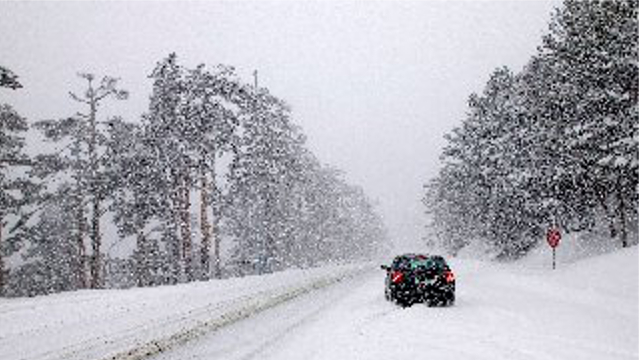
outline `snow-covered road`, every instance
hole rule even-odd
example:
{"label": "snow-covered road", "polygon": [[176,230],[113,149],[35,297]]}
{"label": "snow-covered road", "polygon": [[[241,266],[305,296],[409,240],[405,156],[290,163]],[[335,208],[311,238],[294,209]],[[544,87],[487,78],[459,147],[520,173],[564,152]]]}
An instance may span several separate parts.
{"label": "snow-covered road", "polygon": [[161,360],[194,359],[382,359],[387,358],[492,359],[638,359],[638,254],[637,248],[584,261],[553,271],[528,266],[498,265],[472,261],[458,261],[453,263],[458,275],[458,303],[452,308],[429,308],[420,304],[404,310],[384,300],[382,289],[383,271],[371,272],[307,294],[224,328],[159,356]]}
{"label": "snow-covered road", "polygon": [[203,359],[211,360],[268,359],[299,359],[310,360],[406,358],[469,359],[582,359],[638,359],[638,247],[571,263],[563,263],[555,272],[549,269],[548,257],[527,259],[514,264],[500,264],[470,260],[452,260],[457,277],[457,303],[451,308],[431,308],[418,304],[405,309],[388,302],[383,297],[383,272],[369,264],[286,271],[274,274],[144,289],[81,291],[27,299],[0,299],[0,360],[124,360],[153,358],[160,360]]}

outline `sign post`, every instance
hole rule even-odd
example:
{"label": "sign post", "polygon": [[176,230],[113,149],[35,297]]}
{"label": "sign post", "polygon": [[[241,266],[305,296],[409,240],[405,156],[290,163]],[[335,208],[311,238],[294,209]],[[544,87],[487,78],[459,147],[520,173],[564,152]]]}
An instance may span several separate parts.
{"label": "sign post", "polygon": [[561,234],[559,230],[558,229],[554,227],[555,228],[550,228],[547,233],[547,241],[549,245],[552,249],[553,257],[553,263],[552,268],[555,269],[556,267],[556,247],[557,247],[559,243],[561,238]]}

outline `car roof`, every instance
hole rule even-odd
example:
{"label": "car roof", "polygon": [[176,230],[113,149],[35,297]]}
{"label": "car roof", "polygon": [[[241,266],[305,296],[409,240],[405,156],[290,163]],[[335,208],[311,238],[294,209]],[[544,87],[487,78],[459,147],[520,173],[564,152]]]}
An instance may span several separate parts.
{"label": "car roof", "polygon": [[443,257],[439,255],[426,254],[410,253],[406,253],[401,255],[396,256],[394,260],[401,259],[401,258],[408,259],[430,259],[428,258],[435,259],[440,259],[444,260],[444,257]]}
{"label": "car roof", "polygon": [[428,254],[426,254],[408,253],[406,253],[398,256],[396,257],[413,258],[427,258],[432,256]]}

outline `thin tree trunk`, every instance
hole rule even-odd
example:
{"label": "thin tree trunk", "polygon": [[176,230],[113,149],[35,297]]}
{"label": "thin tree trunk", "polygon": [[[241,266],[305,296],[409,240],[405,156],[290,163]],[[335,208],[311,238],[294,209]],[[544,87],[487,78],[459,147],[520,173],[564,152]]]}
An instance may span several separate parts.
{"label": "thin tree trunk", "polygon": [[200,220],[202,238],[201,261],[203,280],[209,279],[210,275],[210,260],[211,230],[211,226],[208,220],[207,211],[207,205],[209,198],[207,188],[208,186],[206,173],[203,173],[201,180]]}
{"label": "thin tree trunk", "polygon": [[192,247],[190,221],[190,180],[188,176],[184,176],[182,184],[182,204],[183,206],[181,210],[181,230],[183,250],[183,259],[187,281],[193,281],[193,264]]}
{"label": "thin tree trunk", "polygon": [[85,223],[83,199],[80,187],[80,182],[78,177],[77,186],[77,210],[76,217],[77,229],[76,237],[78,256],[78,271],[77,275],[79,288],[84,289],[89,287],[87,272],[87,259],[86,248],[84,239],[85,231]]}
{"label": "thin tree trunk", "polygon": [[99,220],[100,203],[97,198],[93,200],[92,233],[92,250],[91,275],[91,288],[96,289],[102,288],[102,263],[100,247],[101,247],[101,237],[99,225]]}
{"label": "thin tree trunk", "polygon": [[137,254],[136,273],[137,279],[137,287],[143,287],[149,284],[147,277],[148,269],[148,255],[146,243],[146,239],[142,230],[139,230],[136,239]]}
{"label": "thin tree trunk", "polygon": [[5,269],[4,262],[4,258],[2,250],[3,244],[3,239],[2,235],[3,231],[3,220],[4,216],[0,214],[0,296],[4,296],[5,280],[4,275]]}
{"label": "thin tree trunk", "polygon": [[89,118],[90,126],[89,154],[90,164],[90,188],[93,205],[91,228],[92,255],[91,270],[91,287],[95,289],[102,287],[101,258],[100,209],[100,197],[98,193],[97,174],[98,170],[97,149],[97,126],[96,122],[97,102],[96,95],[90,80],[88,93],[90,110]]}
{"label": "thin tree trunk", "polygon": [[606,192],[603,190],[597,192],[597,197],[608,221],[609,230],[610,232],[610,236],[612,239],[616,238],[617,233],[615,223],[616,222],[615,218],[615,214],[612,214],[609,207],[606,202]]}
{"label": "thin tree trunk", "polygon": [[625,203],[621,185],[622,184],[618,183],[618,189],[617,193],[619,202],[619,207],[618,211],[620,227],[620,236],[622,244],[624,248],[628,247],[627,234],[626,224],[625,207]]}
{"label": "thin tree trunk", "polygon": [[88,287],[87,268],[87,260],[86,249],[84,239],[84,215],[82,211],[83,210],[79,210],[78,219],[78,227],[76,237],[77,237],[78,255],[78,278],[79,286],[82,290]]}
{"label": "thin tree trunk", "polygon": [[180,234],[181,228],[181,200],[182,196],[181,181],[180,177],[175,169],[171,169],[170,173],[173,184],[173,191],[170,197],[170,212],[166,230],[169,233],[166,235],[171,244],[170,249],[172,265],[171,266],[173,279],[170,280],[175,284],[184,281],[183,272],[183,251]]}
{"label": "thin tree trunk", "polygon": [[[217,227],[216,225],[218,220],[216,217],[217,213],[214,209],[214,201],[211,202],[212,208],[213,218],[211,224],[211,237],[213,244],[213,257],[214,277],[218,279],[221,278],[221,268],[220,245],[220,240],[217,234]],[[212,161],[211,179],[212,181],[211,189],[216,189],[216,183],[215,160],[215,155]]]}
{"label": "thin tree trunk", "polygon": [[217,235],[217,228],[214,220],[212,228],[212,232],[213,248],[214,248],[213,253],[214,261],[213,259],[214,271],[214,277],[218,279],[222,277],[221,270],[222,270],[221,266],[220,247],[220,241]]}

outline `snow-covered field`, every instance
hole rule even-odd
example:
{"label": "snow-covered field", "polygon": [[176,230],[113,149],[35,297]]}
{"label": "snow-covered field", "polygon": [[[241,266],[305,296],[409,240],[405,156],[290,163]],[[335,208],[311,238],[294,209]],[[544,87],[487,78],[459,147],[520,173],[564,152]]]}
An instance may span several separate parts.
{"label": "snow-covered field", "polygon": [[1,300],[0,310],[0,359],[101,359],[116,353],[127,359],[125,349],[137,348],[136,356],[148,352],[159,353],[155,359],[374,359],[392,358],[490,359],[638,359],[638,247],[569,263],[561,263],[555,272],[547,266],[549,258],[535,255],[517,264],[499,264],[463,259],[451,261],[457,274],[458,294],[456,306],[448,308],[430,308],[419,304],[403,310],[383,298],[383,270],[338,267],[301,271],[289,271],[262,277],[251,277],[162,288],[70,293],[33,299]]}

